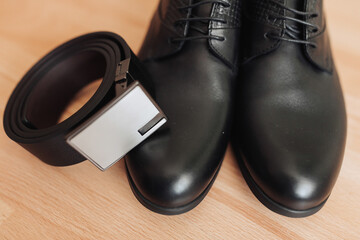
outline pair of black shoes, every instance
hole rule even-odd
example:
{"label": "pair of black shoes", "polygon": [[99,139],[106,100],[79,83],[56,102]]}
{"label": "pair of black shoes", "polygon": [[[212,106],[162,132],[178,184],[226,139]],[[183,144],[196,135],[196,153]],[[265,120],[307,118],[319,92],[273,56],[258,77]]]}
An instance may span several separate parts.
{"label": "pair of black shoes", "polygon": [[230,138],[244,177],[252,191],[263,204],[275,212],[292,217],[308,216],[318,211],[327,200],[337,178],[342,163],[346,134],[346,116],[342,91],[333,61],[323,11],[323,0],[162,0],[153,18],[146,38],[139,54],[155,84],[157,102],[168,117],[167,124],[127,156],[126,163],[129,180],[135,195],[142,204],[153,211],[164,214],[179,214],[192,209],[204,198],[213,183],[220,168],[225,151]]}

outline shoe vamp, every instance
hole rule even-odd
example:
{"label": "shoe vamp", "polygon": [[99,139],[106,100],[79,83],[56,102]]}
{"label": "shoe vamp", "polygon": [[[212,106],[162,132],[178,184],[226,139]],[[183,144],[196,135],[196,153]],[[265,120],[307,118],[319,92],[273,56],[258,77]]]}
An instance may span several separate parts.
{"label": "shoe vamp", "polygon": [[[316,195],[316,199],[325,199],[328,195],[335,181],[340,168],[344,149],[346,130],[346,121],[343,97],[336,73],[330,74],[314,68],[303,55],[299,46],[289,43],[284,43],[278,50],[263,57],[254,60],[245,67],[242,86],[242,110],[243,116],[242,137],[243,151],[247,158],[246,162],[253,177],[262,188],[270,195],[275,192],[284,194],[301,182],[306,182],[312,189],[307,195]],[[282,198],[277,195],[273,198]]]}
{"label": "shoe vamp", "polygon": [[155,188],[164,184],[168,186],[174,185],[182,179],[187,179],[188,186],[185,190],[192,193],[188,195],[195,196],[194,192],[199,194],[204,190],[214,175],[224,155],[228,140],[232,99],[232,86],[235,75],[227,66],[210,53],[204,42],[198,41],[199,47],[184,48],[180,54],[162,61],[147,62],[146,66],[155,84],[156,101],[169,119],[166,125],[159,130],[130,154],[130,169],[137,169],[130,174],[141,176],[141,180],[136,184],[146,186],[150,181]]}

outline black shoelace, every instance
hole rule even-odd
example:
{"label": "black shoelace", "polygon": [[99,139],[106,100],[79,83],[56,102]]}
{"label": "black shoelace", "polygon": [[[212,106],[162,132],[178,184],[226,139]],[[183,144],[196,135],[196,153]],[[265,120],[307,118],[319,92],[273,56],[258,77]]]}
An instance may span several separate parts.
{"label": "black shoelace", "polygon": [[[302,44],[308,45],[316,48],[317,44],[313,42],[309,41],[303,39],[301,34],[302,32],[301,28],[297,25],[305,25],[309,31],[311,31],[314,33],[319,31],[319,27],[317,25],[313,24],[301,19],[293,17],[286,16],[286,13],[285,16],[276,15],[269,16],[269,20],[274,22],[278,20],[285,20],[284,36],[280,36],[270,33],[272,32],[265,33],[264,37],[273,39]],[[298,16],[305,19],[318,17],[318,13],[314,12],[310,12],[300,11],[286,6],[274,0],[269,0],[273,3],[277,5],[285,10],[293,13]],[[294,24],[296,25],[291,25],[291,21]]]}
{"label": "black shoelace", "polygon": [[[211,22],[218,22],[226,24],[228,22],[224,19],[213,17],[208,17],[194,16],[191,11],[195,8],[205,4],[220,4],[225,7],[230,7],[230,4],[224,1],[220,0],[206,0],[195,3],[192,3],[192,0],[189,5],[185,6],[178,7],[178,11],[187,11],[187,17],[178,19],[174,24],[176,26],[180,24],[185,24],[184,36],[173,38],[169,38],[170,42],[179,42],[195,40],[204,39],[213,39],[221,41],[225,41],[224,40],[223,36],[211,35],[208,34],[208,27],[206,30],[202,29],[194,24],[188,24],[191,22],[196,23],[194,22],[199,22],[207,25]],[[194,36],[188,36],[189,28],[201,34]]]}

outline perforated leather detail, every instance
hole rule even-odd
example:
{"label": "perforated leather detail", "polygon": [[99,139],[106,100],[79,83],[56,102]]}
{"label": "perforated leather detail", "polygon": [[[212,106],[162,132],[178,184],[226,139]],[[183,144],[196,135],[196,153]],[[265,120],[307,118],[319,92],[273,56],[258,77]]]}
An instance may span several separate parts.
{"label": "perforated leather detail", "polygon": [[233,0],[227,2],[230,3],[230,7],[224,7],[224,6],[220,4],[216,4],[214,7],[213,13],[213,17],[224,19],[227,23],[215,22],[212,25],[213,28],[236,28],[241,26],[241,12],[242,2],[244,1]]}
{"label": "perforated leather detail", "polygon": [[[274,16],[280,16],[284,15],[284,11],[277,5],[270,1],[266,0],[250,0],[252,1],[247,1],[245,5],[246,10],[245,11],[247,17],[252,20],[255,21],[262,23],[266,23],[270,21],[268,17],[269,15]],[[283,22],[282,20],[278,20],[275,22],[270,22],[276,26],[280,26],[284,23]],[[284,3],[284,0],[277,0],[277,2],[282,3]]]}

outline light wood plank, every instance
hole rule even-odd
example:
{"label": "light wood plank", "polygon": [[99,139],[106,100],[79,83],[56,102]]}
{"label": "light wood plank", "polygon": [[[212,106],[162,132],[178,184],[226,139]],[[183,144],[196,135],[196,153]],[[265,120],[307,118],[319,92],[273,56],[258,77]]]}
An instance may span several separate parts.
{"label": "light wood plank", "polygon": [[[302,219],[291,219],[276,214],[268,210],[253,196],[243,179],[230,148],[227,152],[224,163],[216,182],[205,200],[195,209],[185,214],[177,216],[164,216],[153,213],[144,208],[133,196],[127,181],[123,161],[103,173],[88,162],[69,167],[57,168],[46,165],[16,144],[8,139],[1,127],[0,132],[0,239],[212,239],[359,239],[360,233],[360,111],[360,67],[360,31],[360,1],[356,0],[340,1],[326,0],[328,23],[330,29],[335,57],[341,77],[347,105],[349,126],[347,148],[343,165],[338,181],[328,202],[318,214]],[[153,11],[156,7],[158,0],[76,0],[49,1],[45,0],[1,0],[0,5],[0,97],[1,126],[4,109],[9,95],[22,76],[39,58],[58,45],[71,38],[89,32],[103,30],[113,31],[123,36],[136,53],[139,49]]]}

